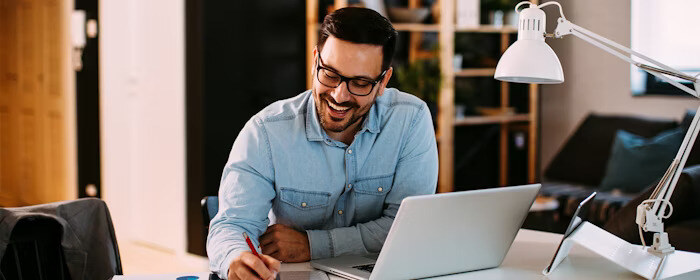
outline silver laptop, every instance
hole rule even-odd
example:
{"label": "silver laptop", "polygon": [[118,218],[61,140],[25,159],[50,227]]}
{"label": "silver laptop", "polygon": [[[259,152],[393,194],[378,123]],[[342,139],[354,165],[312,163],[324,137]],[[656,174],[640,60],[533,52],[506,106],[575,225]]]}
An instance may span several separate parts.
{"label": "silver laptop", "polygon": [[315,268],[350,279],[411,279],[436,276],[497,267],[501,264],[525,218],[540,188],[540,184],[408,197],[403,200],[381,251],[379,255],[359,256],[345,256],[311,261],[311,265]]}

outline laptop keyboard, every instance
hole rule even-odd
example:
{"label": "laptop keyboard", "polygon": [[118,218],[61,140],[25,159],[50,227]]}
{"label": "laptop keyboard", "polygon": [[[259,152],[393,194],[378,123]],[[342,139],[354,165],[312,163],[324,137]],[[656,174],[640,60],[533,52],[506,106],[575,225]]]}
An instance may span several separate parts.
{"label": "laptop keyboard", "polygon": [[369,264],[365,265],[353,266],[353,268],[365,271],[371,273],[375,265],[376,264]]}

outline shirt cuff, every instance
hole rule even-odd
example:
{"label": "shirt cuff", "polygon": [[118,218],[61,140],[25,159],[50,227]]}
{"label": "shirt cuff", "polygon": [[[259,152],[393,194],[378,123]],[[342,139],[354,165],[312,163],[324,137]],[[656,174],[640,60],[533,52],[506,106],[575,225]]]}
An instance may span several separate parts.
{"label": "shirt cuff", "polygon": [[237,250],[231,250],[229,254],[224,258],[224,262],[222,263],[220,268],[219,271],[220,273],[224,273],[223,275],[221,274],[218,275],[220,279],[225,280],[229,279],[228,278],[228,274],[231,262],[239,255],[240,255],[241,251]]}
{"label": "shirt cuff", "polygon": [[309,240],[310,248],[311,259],[316,259],[329,258],[335,256],[334,251],[332,239],[330,231],[326,230],[307,230],[306,232]]}

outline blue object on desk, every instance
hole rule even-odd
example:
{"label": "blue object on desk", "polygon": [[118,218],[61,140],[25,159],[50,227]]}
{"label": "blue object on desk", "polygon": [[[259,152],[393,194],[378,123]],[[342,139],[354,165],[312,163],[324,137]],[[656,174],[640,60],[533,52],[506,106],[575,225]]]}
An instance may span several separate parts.
{"label": "blue object on desk", "polygon": [[199,277],[197,276],[184,276],[176,278],[176,280],[199,280]]}

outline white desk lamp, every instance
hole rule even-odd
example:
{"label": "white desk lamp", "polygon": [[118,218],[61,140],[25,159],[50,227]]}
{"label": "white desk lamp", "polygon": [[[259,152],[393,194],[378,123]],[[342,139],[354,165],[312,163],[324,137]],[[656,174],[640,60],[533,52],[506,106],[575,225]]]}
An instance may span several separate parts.
{"label": "white desk lamp", "polygon": [[[519,14],[518,40],[508,48],[499,61],[493,78],[503,81],[521,83],[554,84],[564,82],[563,71],[558,58],[554,52],[545,42],[545,37],[561,38],[566,35],[573,35],[644,70],[694,96],[700,98],[697,90],[700,86],[697,76],[690,76],[583,28],[572,23],[565,18],[560,4],[556,2],[549,2],[538,5],[525,1],[520,3],[514,8]],[[669,218],[673,211],[670,199],[694,142],[698,133],[700,111],[699,107],[677,154],[675,158],[648,200],[643,201],[637,208],[636,222],[639,226],[640,236],[643,246],[645,245],[641,230],[654,232],[653,245],[647,250],[651,253],[658,254],[664,256],[673,252],[675,248],[670,245],[667,234],[664,230],[662,219]],[[542,8],[551,5],[559,6],[560,17],[554,34],[547,34],[545,30],[546,16]],[[695,90],[691,89],[680,83],[671,79],[665,75],[676,77],[694,83]],[[628,55],[633,55],[651,64],[644,64],[636,61]],[[519,6],[530,4],[524,10],[518,11]],[[666,207],[670,208],[666,214]]]}

